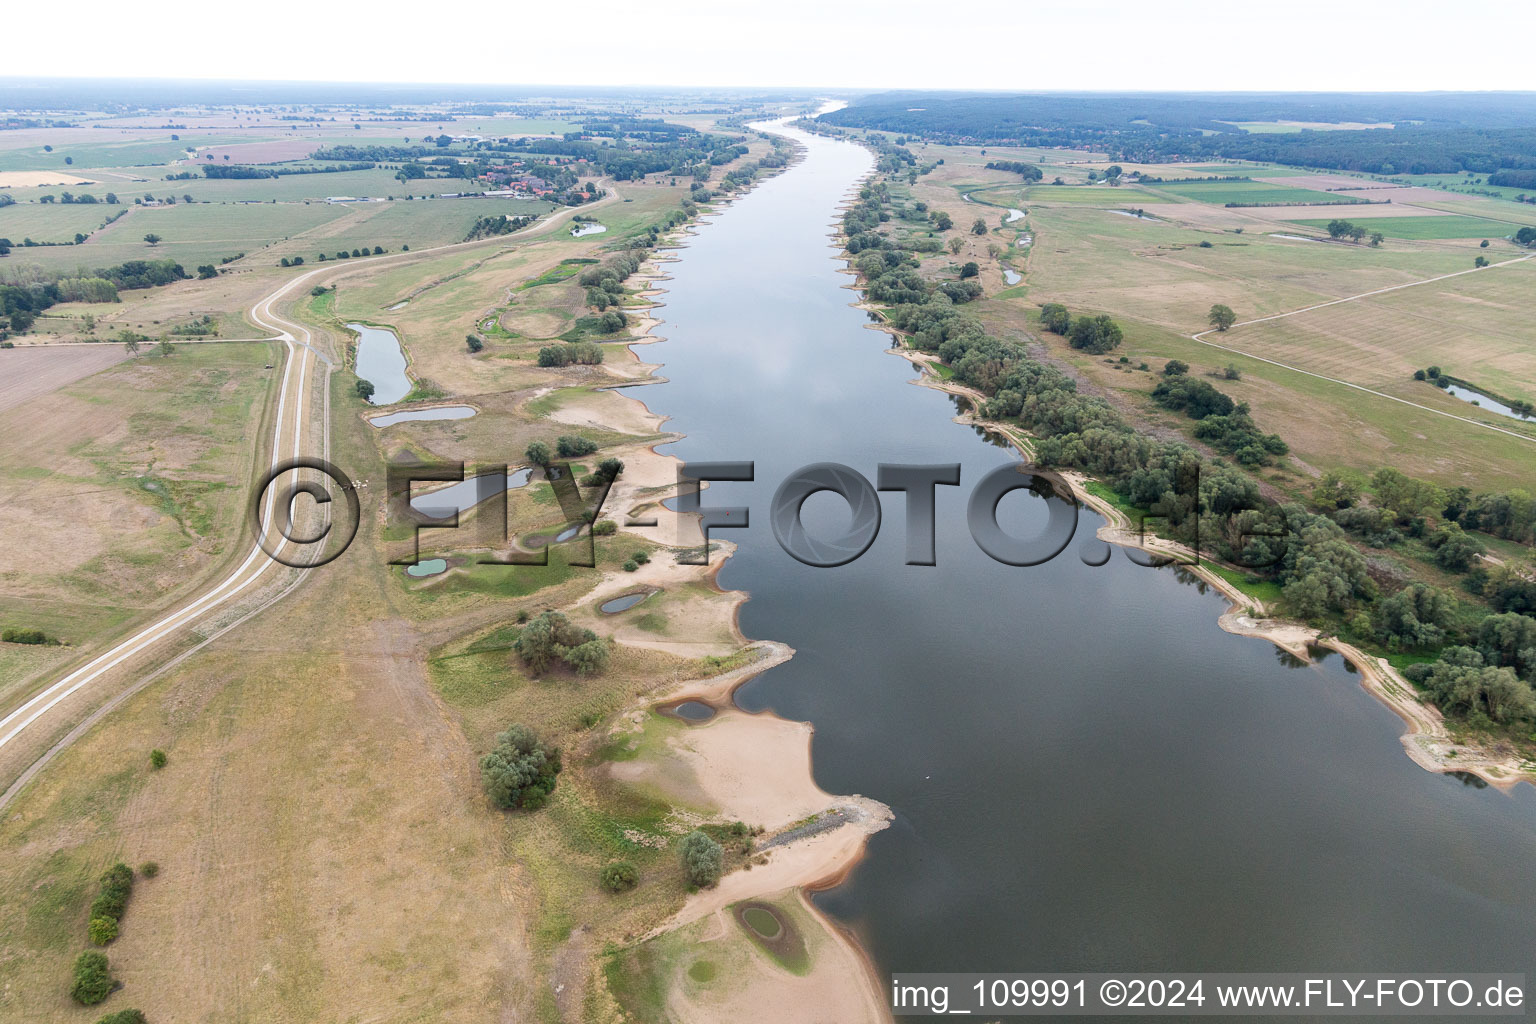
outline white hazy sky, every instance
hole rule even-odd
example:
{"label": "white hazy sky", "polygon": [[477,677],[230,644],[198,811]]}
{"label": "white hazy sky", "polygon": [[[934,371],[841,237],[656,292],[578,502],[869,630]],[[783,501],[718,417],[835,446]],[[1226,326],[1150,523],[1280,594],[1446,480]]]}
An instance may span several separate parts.
{"label": "white hazy sky", "polygon": [[5,74],[26,76],[161,77],[520,84],[806,86],[865,88],[1169,90],[1395,90],[1536,89],[1536,63],[1532,60],[1536,5],[1523,0],[1488,5],[1440,0],[1037,0],[885,0],[879,3],[798,0],[708,5],[677,0],[558,0],[446,7],[389,1],[368,4],[313,0],[225,0],[163,10],[137,10],[101,0],[78,0],[61,6],[26,1],[7,5]]}

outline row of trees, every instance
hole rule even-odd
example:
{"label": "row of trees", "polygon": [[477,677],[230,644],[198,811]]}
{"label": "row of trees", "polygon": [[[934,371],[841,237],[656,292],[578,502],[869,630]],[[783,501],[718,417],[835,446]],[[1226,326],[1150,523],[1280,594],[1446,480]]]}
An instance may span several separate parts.
{"label": "row of trees", "polygon": [[[1349,239],[1358,245],[1368,234],[1367,229],[1350,221],[1336,218],[1330,221],[1326,227],[1329,237],[1335,240]],[[1379,247],[1386,238],[1381,232],[1372,232],[1370,236],[1370,247]]]}
{"label": "row of trees", "polygon": [[466,235],[464,241],[473,241],[479,239],[499,236],[515,232],[533,223],[536,218],[529,216],[510,216],[506,214],[491,216],[482,216],[475,221]]}

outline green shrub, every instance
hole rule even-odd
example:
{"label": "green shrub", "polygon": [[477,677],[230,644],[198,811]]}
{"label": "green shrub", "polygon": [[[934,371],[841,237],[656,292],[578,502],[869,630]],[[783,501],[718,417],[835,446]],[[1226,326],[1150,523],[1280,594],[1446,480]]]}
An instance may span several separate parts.
{"label": "green shrub", "polygon": [[71,998],[83,1005],[95,1005],[105,1000],[115,987],[116,983],[110,973],[108,957],[98,952],[83,952],[77,958],[74,965],[74,979],[71,989]]}
{"label": "green shrub", "polygon": [[681,849],[681,855],[690,883],[698,887],[707,887],[716,883],[722,874],[723,866],[723,847],[704,832],[696,829],[683,838]]}
{"label": "green shrub", "polygon": [[610,649],[606,640],[594,639],[571,648],[565,655],[566,662],[579,674],[585,676],[599,675],[606,670],[610,655]]}
{"label": "green shrub", "polygon": [[591,532],[593,536],[610,536],[616,534],[617,530],[617,523],[612,520],[605,519],[597,522],[592,526]]}
{"label": "green shrub", "polygon": [[548,465],[552,458],[552,454],[547,444],[541,441],[532,441],[525,449],[525,458],[535,465],[543,467]]}
{"label": "green shrub", "polygon": [[152,767],[157,770],[166,766],[168,760],[167,756],[163,750],[157,748],[150,751],[150,760]]}
{"label": "green shrub", "polygon": [[158,863],[154,861],[148,861],[141,865],[138,872],[144,877],[148,879],[153,879],[158,875],[159,869]]}
{"label": "green shrub", "polygon": [[90,921],[88,927],[89,940],[93,945],[102,946],[108,945],[119,936],[118,920],[108,917],[93,917]]}
{"label": "green shrub", "polygon": [[1100,355],[1106,354],[1120,345],[1123,338],[1123,332],[1116,322],[1106,315],[1096,315],[1074,319],[1067,334],[1071,347],[1093,354]]}
{"label": "green shrub", "polygon": [[542,807],[555,787],[556,777],[562,769],[561,756],[558,749],[546,746],[532,729],[515,723],[496,737],[496,746],[480,760],[483,783],[488,794],[496,806],[503,809],[520,808],[532,810]]}
{"label": "green shrub", "polygon": [[1066,335],[1071,325],[1071,316],[1066,307],[1058,303],[1046,303],[1041,309],[1041,324],[1048,330],[1060,335]]}
{"label": "green shrub", "polygon": [[513,642],[513,647],[534,674],[541,673],[557,661],[562,661],[580,669],[572,659],[573,653],[590,643],[600,642],[593,631],[574,625],[562,612],[547,610],[531,620]]}
{"label": "green shrub", "polygon": [[623,571],[630,572],[634,572],[638,570],[639,566],[634,560],[626,560],[622,565]]}
{"label": "green shrub", "polygon": [[147,1024],[146,1018],[140,1010],[134,1009],[126,1009],[105,1015],[98,1020],[95,1024]]}
{"label": "green shrub", "polygon": [[59,642],[45,634],[42,630],[34,629],[8,629],[0,631],[0,641],[22,644],[56,646]]}
{"label": "green shrub", "polygon": [[121,918],[132,890],[133,876],[132,870],[124,864],[120,862],[104,872],[100,879],[101,890],[91,906],[91,919],[106,918],[115,922]]}
{"label": "green shrub", "polygon": [[615,893],[634,888],[638,884],[639,874],[637,869],[632,863],[625,861],[616,861],[608,864],[601,871],[600,880],[603,888]]}
{"label": "green shrub", "polygon": [[631,555],[631,560],[640,565],[646,564],[650,561],[648,553],[643,550],[638,550]]}
{"label": "green shrub", "polygon": [[557,438],[556,448],[559,455],[564,458],[573,458],[593,454],[598,450],[598,445],[589,439],[575,435],[562,435]]}

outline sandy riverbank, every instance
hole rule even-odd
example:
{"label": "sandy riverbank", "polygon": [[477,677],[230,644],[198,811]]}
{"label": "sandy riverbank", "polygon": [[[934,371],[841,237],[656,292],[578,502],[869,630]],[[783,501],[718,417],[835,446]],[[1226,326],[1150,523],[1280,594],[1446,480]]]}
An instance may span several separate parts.
{"label": "sandy riverbank", "polygon": [[[815,952],[809,972],[799,976],[761,963],[732,975],[726,1004],[751,1009],[753,1018],[803,1022],[821,1019],[833,1008],[838,1022],[890,1020],[872,964],[857,943],[804,898],[804,891],[834,885],[861,858],[868,837],[888,825],[892,812],[874,799],[828,794],[815,783],[811,757],[812,725],[769,714],[749,714],[733,706],[734,689],[794,655],[792,648],[770,640],[751,642],[740,632],[737,613],[747,593],[721,591],[714,578],[735,545],[715,540],[709,566],[647,564],[637,573],[609,573],[583,600],[583,616],[607,598],[646,587],[677,590],[679,584],[706,582],[721,598],[708,609],[689,606],[690,624],[703,621],[709,634],[727,633],[731,651],[748,645],[759,653],[751,663],[718,675],[681,683],[631,711],[621,728],[638,727],[655,707],[693,699],[717,709],[709,722],[687,728],[666,744],[665,763],[627,762],[614,766],[616,779],[684,793],[719,819],[745,821],[772,836],[809,819],[831,814],[838,825],[755,853],[749,866],[725,876],[717,886],[691,895],[679,912],[644,938],[676,934],[714,917],[702,940],[747,948],[726,908],[745,899],[796,900],[808,925],[817,932],[808,943]],[[609,507],[656,517],[656,526],[635,526],[616,514],[621,530],[678,548],[703,543],[695,518],[668,512],[660,502],[676,492],[678,459],[649,448],[627,464]],[[638,270],[639,297],[650,302],[630,328],[632,347],[665,341],[660,315],[671,254],[698,227],[686,224]],[[607,392],[632,408],[628,421],[660,430],[667,417],[651,410],[632,385]],[[681,1019],[697,1019],[699,1007],[688,995],[684,978],[666,979],[670,1003]],[[657,381],[661,366],[635,354],[637,363],[624,367],[623,384]],[[622,642],[677,651],[702,649],[691,642],[624,637]]]}

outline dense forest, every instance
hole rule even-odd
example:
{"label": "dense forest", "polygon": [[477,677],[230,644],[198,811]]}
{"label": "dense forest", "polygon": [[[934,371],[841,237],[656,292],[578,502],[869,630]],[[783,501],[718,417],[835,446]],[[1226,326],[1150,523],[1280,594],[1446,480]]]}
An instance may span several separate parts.
{"label": "dense forest", "polygon": [[625,181],[661,172],[707,180],[709,168],[727,163],[747,152],[741,138],[707,134],[661,121],[612,118],[585,122],[581,130],[567,133],[561,138],[526,137],[459,141],[448,135],[428,136],[413,145],[340,145],[323,148],[312,154],[315,160],[373,163],[402,162],[409,168],[423,169],[416,177],[438,176],[472,178],[492,167],[518,160],[527,173],[553,177],[574,162],[585,161],[587,173]]}
{"label": "dense forest", "polygon": [[[1478,172],[1536,169],[1536,94],[1335,94],[1259,96],[1171,95],[1086,96],[1059,94],[970,96],[914,93],[876,95],[820,119],[844,127],[887,130],[933,141],[1101,149],[1117,160],[1152,162],[1221,158],[1268,161],[1381,174]],[[1390,128],[1248,134],[1236,123],[1279,120],[1396,125]]]}
{"label": "dense forest", "polygon": [[119,301],[118,291],[150,288],[186,279],[190,276],[180,264],[171,259],[154,261],[133,260],[112,266],[90,270],[83,268],[66,273],[46,271],[34,264],[6,268],[4,275],[0,275],[0,339],[31,329],[38,314],[58,303],[75,301],[106,302]]}

